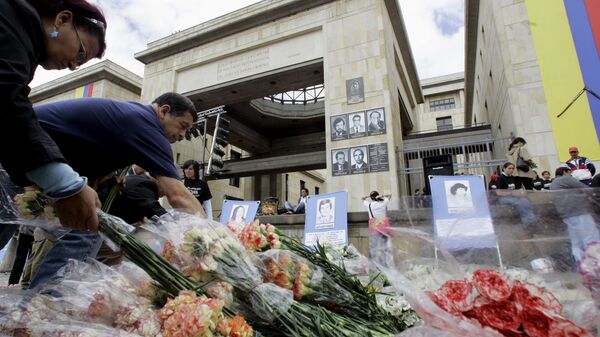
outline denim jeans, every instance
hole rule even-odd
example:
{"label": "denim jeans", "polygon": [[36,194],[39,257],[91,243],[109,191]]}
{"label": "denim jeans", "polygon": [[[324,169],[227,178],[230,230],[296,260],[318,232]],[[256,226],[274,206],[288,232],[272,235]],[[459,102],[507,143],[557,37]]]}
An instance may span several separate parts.
{"label": "denim jeans", "polygon": [[585,254],[585,250],[588,244],[595,242],[600,242],[600,235],[593,217],[588,214],[579,215],[568,217],[563,217],[563,222],[567,224],[569,237],[571,242],[571,246],[572,254],[578,264]]}
{"label": "denim jeans", "polygon": [[524,197],[504,196],[498,199],[498,204],[509,205],[514,206],[517,210],[520,216],[521,221],[523,228],[527,230],[531,228],[537,220],[537,218],[530,204],[528,199]]}
{"label": "denim jeans", "polygon": [[377,234],[371,234],[369,237],[369,258],[374,262],[378,264],[382,265],[386,267],[393,267],[393,258],[391,248],[391,239],[385,235]]}
{"label": "denim jeans", "polygon": [[84,261],[88,258],[94,258],[99,250],[103,240],[99,234],[92,233],[84,231],[77,231],[73,230],[63,236],[47,254],[30,284],[30,289],[51,281],[53,277],[59,269],[66,265],[69,259],[74,259]]}
{"label": "denim jeans", "polygon": [[305,212],[305,204],[302,202],[295,206],[290,203],[289,201],[285,201],[284,206],[286,210],[291,211],[295,214],[304,214]]}

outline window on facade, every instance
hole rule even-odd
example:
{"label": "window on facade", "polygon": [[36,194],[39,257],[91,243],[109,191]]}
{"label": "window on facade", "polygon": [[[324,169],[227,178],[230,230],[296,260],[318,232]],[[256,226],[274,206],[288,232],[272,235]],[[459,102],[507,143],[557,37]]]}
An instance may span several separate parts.
{"label": "window on facade", "polygon": [[[234,177],[229,179],[229,185],[232,186],[240,188],[240,178],[238,177]],[[231,160],[240,159],[241,157],[241,153],[238,152],[233,150],[230,150],[230,158]]]}
{"label": "window on facade", "polygon": [[315,186],[315,190],[314,194],[317,195],[318,195],[320,190],[319,187]]}
{"label": "window on facade", "polygon": [[452,118],[451,116],[447,116],[447,117],[436,118],[437,130],[440,131],[448,130],[452,130]]}
{"label": "window on facade", "polygon": [[436,100],[430,101],[430,111],[439,111],[444,110],[451,109],[455,108],[455,102],[454,98],[450,98],[446,99]]}
{"label": "window on facade", "polygon": [[306,185],[305,181],[301,180],[300,181],[300,189],[305,188],[305,183]]}

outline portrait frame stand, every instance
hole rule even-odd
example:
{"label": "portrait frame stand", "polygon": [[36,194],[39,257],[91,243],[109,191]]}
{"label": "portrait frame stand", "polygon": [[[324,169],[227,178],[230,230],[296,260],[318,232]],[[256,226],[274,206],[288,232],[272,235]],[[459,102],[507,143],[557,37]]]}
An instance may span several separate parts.
{"label": "portrait frame stand", "polygon": [[[500,270],[505,270],[498,242],[496,242],[495,247],[497,254]],[[438,268],[439,266],[439,258],[438,253],[439,249],[437,244],[437,240],[434,240],[434,253],[435,267]]]}
{"label": "portrait frame stand", "polygon": [[[487,201],[487,195],[485,191],[484,181],[484,177],[480,175],[474,176],[440,176],[428,175],[432,189],[433,208],[433,220],[434,256],[436,269],[438,268],[440,260],[439,252],[441,249],[439,245],[438,227],[437,221],[444,217],[445,224],[453,227],[460,222],[465,220],[465,216],[455,216],[448,218],[448,206],[445,199],[445,194],[439,192],[439,188],[434,188],[434,184],[432,184],[432,180],[435,176],[443,182],[445,177],[450,179],[448,180],[472,179],[475,177],[480,178],[479,183],[471,185],[482,189],[478,191],[481,198],[485,198],[485,203],[481,204],[477,212],[480,217],[487,217],[492,225],[493,237],[494,243],[486,246],[488,249],[491,248],[495,250],[498,264],[501,270],[505,269],[498,241],[493,227]],[[453,256],[452,252],[457,250],[450,247],[443,248]],[[467,248],[470,249],[478,249],[485,248],[474,245]],[[448,238],[452,237],[450,232]]]}

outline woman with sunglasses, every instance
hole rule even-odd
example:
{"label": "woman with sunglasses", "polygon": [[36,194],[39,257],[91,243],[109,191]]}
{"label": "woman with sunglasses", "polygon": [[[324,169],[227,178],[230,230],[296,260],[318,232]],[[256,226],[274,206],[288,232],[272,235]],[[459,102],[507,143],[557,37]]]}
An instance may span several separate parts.
{"label": "woman with sunglasses", "polygon": [[95,210],[99,203],[95,192],[87,186],[86,178],[82,177],[67,164],[55,143],[40,126],[28,97],[30,90],[29,85],[39,64],[46,69],[76,69],[93,58],[101,58],[106,48],[105,35],[106,19],[98,8],[84,0],[1,0],[0,5],[0,142],[0,162],[15,183],[23,186],[37,184],[46,195],[57,200],[55,205],[59,218],[64,226],[82,230],[96,230],[98,221]]}

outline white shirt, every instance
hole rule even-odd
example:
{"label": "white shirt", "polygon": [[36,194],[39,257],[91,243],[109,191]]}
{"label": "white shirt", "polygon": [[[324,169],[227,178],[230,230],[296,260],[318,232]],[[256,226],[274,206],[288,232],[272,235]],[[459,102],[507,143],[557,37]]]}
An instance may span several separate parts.
{"label": "white shirt", "polygon": [[[387,206],[389,203],[389,198],[385,197],[384,196],[383,201],[374,201],[370,199],[364,199],[363,203],[367,209],[369,213],[369,218],[382,218],[386,217]],[[369,212],[369,204],[370,206],[370,210],[372,211]]]}

